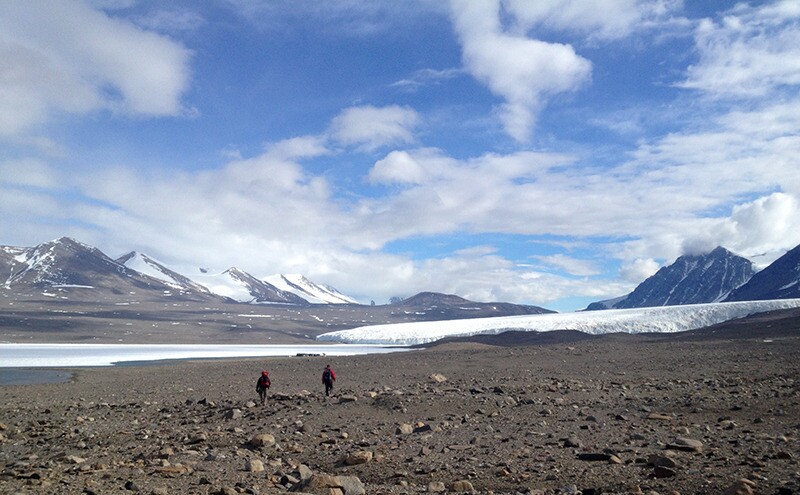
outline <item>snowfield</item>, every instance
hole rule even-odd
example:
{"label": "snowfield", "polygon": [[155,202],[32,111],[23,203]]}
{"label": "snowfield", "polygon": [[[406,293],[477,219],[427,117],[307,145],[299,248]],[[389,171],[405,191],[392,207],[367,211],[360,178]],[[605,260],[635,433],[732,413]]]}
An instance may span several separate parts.
{"label": "snowfield", "polygon": [[497,334],[507,331],[534,331],[575,330],[591,334],[620,333],[643,333],[647,332],[664,333],[685,331],[700,328],[762,312],[800,307],[800,299],[785,299],[783,300],[754,301],[627,309],[592,311],[439,321],[373,325],[318,335],[317,340],[357,344],[396,345],[411,345],[422,344],[448,337],[461,337],[485,334]]}

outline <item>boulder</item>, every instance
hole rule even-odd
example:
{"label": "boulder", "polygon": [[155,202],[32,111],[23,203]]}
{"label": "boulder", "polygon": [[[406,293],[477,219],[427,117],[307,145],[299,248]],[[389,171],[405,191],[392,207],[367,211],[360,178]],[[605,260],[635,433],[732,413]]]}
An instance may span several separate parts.
{"label": "boulder", "polygon": [[466,480],[460,480],[452,483],[449,488],[450,492],[463,493],[471,493],[475,492],[474,488],[471,482]]}
{"label": "boulder", "polygon": [[350,465],[355,465],[364,464],[372,461],[373,457],[373,453],[370,451],[365,451],[363,450],[361,451],[354,452],[346,456],[345,460],[345,464]]}
{"label": "boulder", "polygon": [[297,484],[290,490],[293,492],[299,492],[317,495],[365,495],[366,492],[363,484],[356,476],[334,476],[326,474],[314,474],[309,479]]}
{"label": "boulder", "polygon": [[703,444],[701,441],[685,437],[676,437],[672,442],[667,445],[666,449],[686,451],[691,452],[701,452],[703,449]]}
{"label": "boulder", "polygon": [[265,468],[263,462],[258,459],[249,459],[246,463],[246,468],[245,466],[246,471],[251,472],[264,472]]}
{"label": "boulder", "polygon": [[443,375],[438,373],[434,373],[429,377],[432,383],[442,383],[447,381],[449,379]]}
{"label": "boulder", "polygon": [[413,432],[414,428],[411,424],[403,423],[405,424],[400,424],[397,428],[395,432],[396,435],[405,435],[410,434]]}
{"label": "boulder", "polygon": [[261,433],[253,436],[249,441],[249,445],[256,448],[260,448],[273,446],[276,442],[275,437],[271,434],[265,433]]}

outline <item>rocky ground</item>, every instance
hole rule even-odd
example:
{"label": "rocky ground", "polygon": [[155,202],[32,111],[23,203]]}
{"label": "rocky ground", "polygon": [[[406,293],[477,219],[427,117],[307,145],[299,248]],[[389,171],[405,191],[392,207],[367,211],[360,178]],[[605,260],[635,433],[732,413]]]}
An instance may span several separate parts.
{"label": "rocky ground", "polygon": [[[747,332],[694,334],[693,338],[613,335],[582,340],[549,338],[541,344],[491,346],[473,343],[452,343],[425,350],[386,355],[190,362],[137,367],[80,370],[69,384],[0,387],[0,493],[269,494],[291,492],[346,494],[479,493],[483,494],[722,493],[800,494],[800,331],[796,325],[789,331],[747,337]],[[258,405],[254,385],[262,367],[270,370],[273,385],[266,406]],[[329,362],[339,375],[334,397],[325,398],[319,376]]]}

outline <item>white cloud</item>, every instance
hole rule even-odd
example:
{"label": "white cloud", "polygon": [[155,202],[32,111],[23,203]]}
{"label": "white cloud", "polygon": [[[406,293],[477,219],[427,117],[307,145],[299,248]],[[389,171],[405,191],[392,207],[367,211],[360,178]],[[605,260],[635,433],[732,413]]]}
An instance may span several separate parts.
{"label": "white cloud", "polygon": [[453,0],[451,4],[453,23],[462,45],[462,57],[465,67],[476,79],[484,84],[496,95],[505,100],[499,109],[500,118],[507,133],[519,142],[527,142],[536,121],[536,116],[548,98],[557,94],[576,90],[591,78],[591,62],[577,55],[572,47],[564,44],[550,43],[504,32],[501,25],[499,0],[493,1],[474,2],[467,0]]}
{"label": "white cloud", "polygon": [[81,1],[42,2],[14,0],[0,4],[0,108],[0,135],[13,136],[45,122],[56,112],[83,113],[99,109],[108,109],[126,114],[150,116],[174,116],[182,113],[181,97],[188,87],[190,51],[164,36],[135,27],[129,23],[93,9]]}
{"label": "white cloud", "polygon": [[54,174],[50,166],[45,161],[29,158],[24,159],[12,160],[0,162],[0,183],[17,186],[31,186],[41,188],[50,188],[57,187],[58,183],[55,179]]}
{"label": "white cloud", "polygon": [[369,171],[369,180],[376,183],[407,183],[418,184],[423,183],[426,173],[422,166],[407,151],[393,151],[384,158],[375,163],[374,167]]}
{"label": "white cloud", "polygon": [[723,245],[734,252],[749,257],[763,256],[774,259],[790,248],[800,244],[800,201],[797,197],[784,193],[774,193],[749,202],[734,206],[729,216],[711,221],[706,230],[688,236],[687,242],[702,243],[707,246]]}
{"label": "white cloud", "polygon": [[686,80],[681,83],[681,87],[701,90],[713,97],[762,97],[785,87],[800,84],[800,10],[798,3],[788,0],[752,8],[743,4],[738,5],[718,23],[708,19],[702,21],[695,30],[695,39],[700,58],[698,63],[689,67]]}
{"label": "white cloud", "polygon": [[504,5],[514,16],[517,23],[524,32],[533,28],[588,33],[593,37],[601,39],[614,39],[626,36],[646,23],[664,16],[678,7],[681,2],[668,0],[664,1],[622,0],[505,0]]}
{"label": "white cloud", "polygon": [[412,92],[417,90],[422,87],[437,84],[443,81],[458,77],[464,73],[463,69],[457,68],[452,69],[445,69],[441,70],[427,69],[418,70],[408,78],[394,82],[389,86],[400,88]]}
{"label": "white cloud", "polygon": [[656,273],[660,267],[659,263],[652,259],[647,259],[637,258],[623,263],[620,269],[620,275],[622,279],[632,283],[637,284]]}
{"label": "white cloud", "polygon": [[594,262],[583,259],[576,258],[559,253],[559,254],[544,256],[535,256],[535,259],[564,271],[570,275],[579,276],[591,276],[600,274],[601,272]]}
{"label": "white cloud", "polygon": [[384,146],[403,143],[410,143],[414,142],[413,131],[420,121],[418,113],[410,108],[397,105],[382,107],[367,106],[353,107],[344,110],[332,120],[329,130],[330,137],[335,140],[345,145],[356,146],[368,151],[373,151]]}

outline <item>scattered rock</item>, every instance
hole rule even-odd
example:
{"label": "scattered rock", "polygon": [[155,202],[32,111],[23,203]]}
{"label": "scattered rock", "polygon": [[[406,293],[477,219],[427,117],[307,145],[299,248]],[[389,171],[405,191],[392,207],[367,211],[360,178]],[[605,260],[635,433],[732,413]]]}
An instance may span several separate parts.
{"label": "scattered rock", "polygon": [[246,463],[245,469],[249,472],[262,472],[266,470],[262,461],[258,459],[249,459]]}
{"label": "scattered rock", "polygon": [[447,489],[444,483],[442,482],[437,481],[433,481],[429,483],[427,487],[427,491],[433,493],[442,493],[447,491]]}
{"label": "scattered rock", "polygon": [[473,485],[470,481],[466,480],[459,480],[452,483],[449,488],[450,492],[463,493],[474,493],[475,491]]}
{"label": "scattered rock", "polygon": [[405,424],[401,424],[396,428],[395,433],[397,435],[405,435],[410,434],[413,432],[414,428],[411,424],[403,423]]}
{"label": "scattered rock", "polygon": [[345,460],[345,464],[350,465],[355,465],[364,464],[372,461],[373,457],[373,452],[361,450],[361,451],[354,452],[346,456]]}
{"label": "scattered rock", "polygon": [[582,448],[583,444],[579,438],[575,435],[570,435],[569,437],[563,440],[564,447],[571,448]]}
{"label": "scattered rock", "polygon": [[686,451],[691,452],[701,452],[703,449],[703,444],[701,441],[685,437],[677,437],[667,445],[666,449]]}
{"label": "scattered rock", "polygon": [[732,485],[723,492],[723,495],[753,495],[756,485],[753,481],[744,478],[739,480]]}
{"label": "scattered rock", "polygon": [[449,379],[443,375],[439,373],[435,373],[429,376],[431,382],[436,383],[442,383],[447,381]]}
{"label": "scattered rock", "polygon": [[363,484],[356,476],[334,476],[326,474],[314,474],[308,479],[296,485],[289,491],[307,493],[317,495],[365,495],[366,492]]}
{"label": "scattered rock", "polygon": [[224,415],[224,419],[229,420],[235,420],[240,419],[243,417],[243,413],[240,409],[236,408],[227,411]]}
{"label": "scattered rock", "polygon": [[265,433],[261,433],[251,437],[248,443],[253,447],[258,448],[270,447],[275,445],[276,441],[275,437],[271,434]]}

